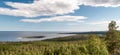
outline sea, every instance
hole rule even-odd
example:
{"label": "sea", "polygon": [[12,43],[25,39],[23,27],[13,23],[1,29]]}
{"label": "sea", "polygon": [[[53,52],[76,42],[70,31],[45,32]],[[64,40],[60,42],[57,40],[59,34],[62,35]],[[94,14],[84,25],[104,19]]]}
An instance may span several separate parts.
{"label": "sea", "polygon": [[[75,34],[59,34],[62,33],[66,33],[64,32],[46,32],[32,31],[0,31],[0,42],[12,42],[25,41],[35,41],[48,39],[60,37],[62,37],[74,35]],[[28,36],[46,36],[43,38],[24,38]]]}

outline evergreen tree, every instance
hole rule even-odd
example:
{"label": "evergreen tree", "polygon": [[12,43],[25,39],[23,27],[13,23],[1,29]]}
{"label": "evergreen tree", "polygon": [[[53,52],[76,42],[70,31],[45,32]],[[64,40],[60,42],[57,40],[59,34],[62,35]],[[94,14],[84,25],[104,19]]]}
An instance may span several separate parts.
{"label": "evergreen tree", "polygon": [[120,34],[117,30],[118,26],[116,26],[116,22],[115,21],[111,21],[111,23],[109,23],[108,29],[110,30],[107,32],[105,40],[107,41],[107,44],[109,52],[113,55],[120,55]]}
{"label": "evergreen tree", "polygon": [[105,43],[103,43],[105,42],[100,40],[102,39],[98,38],[100,37],[96,35],[92,35],[89,40],[88,45],[89,54],[92,55],[108,55],[108,51]]}

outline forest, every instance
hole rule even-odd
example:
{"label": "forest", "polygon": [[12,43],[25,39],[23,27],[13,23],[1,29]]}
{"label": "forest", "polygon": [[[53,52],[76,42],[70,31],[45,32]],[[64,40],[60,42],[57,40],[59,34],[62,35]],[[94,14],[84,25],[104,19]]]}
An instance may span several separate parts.
{"label": "forest", "polygon": [[[101,36],[100,36],[96,34],[87,34],[81,35],[83,34],[77,34],[77,37],[76,38],[72,37],[67,37],[59,38],[51,39],[40,41],[36,41],[20,42],[0,42],[0,55],[120,55],[120,34],[118,30],[117,31],[118,26],[116,26],[116,22],[115,21],[111,21],[108,26],[108,30],[107,33]],[[84,37],[80,38],[79,38],[79,35]]]}

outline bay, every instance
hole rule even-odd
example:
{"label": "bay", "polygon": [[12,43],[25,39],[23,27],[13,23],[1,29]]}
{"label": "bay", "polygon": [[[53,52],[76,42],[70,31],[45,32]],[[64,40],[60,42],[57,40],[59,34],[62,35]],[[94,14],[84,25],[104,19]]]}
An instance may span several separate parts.
{"label": "bay", "polygon": [[[53,38],[62,37],[73,35],[74,34],[58,34],[61,33],[65,33],[63,32],[45,32],[31,31],[0,31],[0,41],[4,41],[2,42],[6,41],[10,42],[8,41],[14,41],[12,42],[17,41],[30,41],[41,40]],[[43,38],[24,38],[28,36],[46,36]]]}

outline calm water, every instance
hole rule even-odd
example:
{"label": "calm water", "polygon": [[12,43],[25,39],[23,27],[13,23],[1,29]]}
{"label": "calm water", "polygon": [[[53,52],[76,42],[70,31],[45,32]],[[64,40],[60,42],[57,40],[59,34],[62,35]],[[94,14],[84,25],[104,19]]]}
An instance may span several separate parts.
{"label": "calm water", "polygon": [[[29,41],[38,40],[42,40],[52,38],[61,37],[73,35],[74,34],[57,34],[59,33],[63,33],[61,32],[35,32],[21,31],[0,31],[0,41]],[[27,36],[46,36],[43,38],[23,38],[21,37],[26,37]]]}

